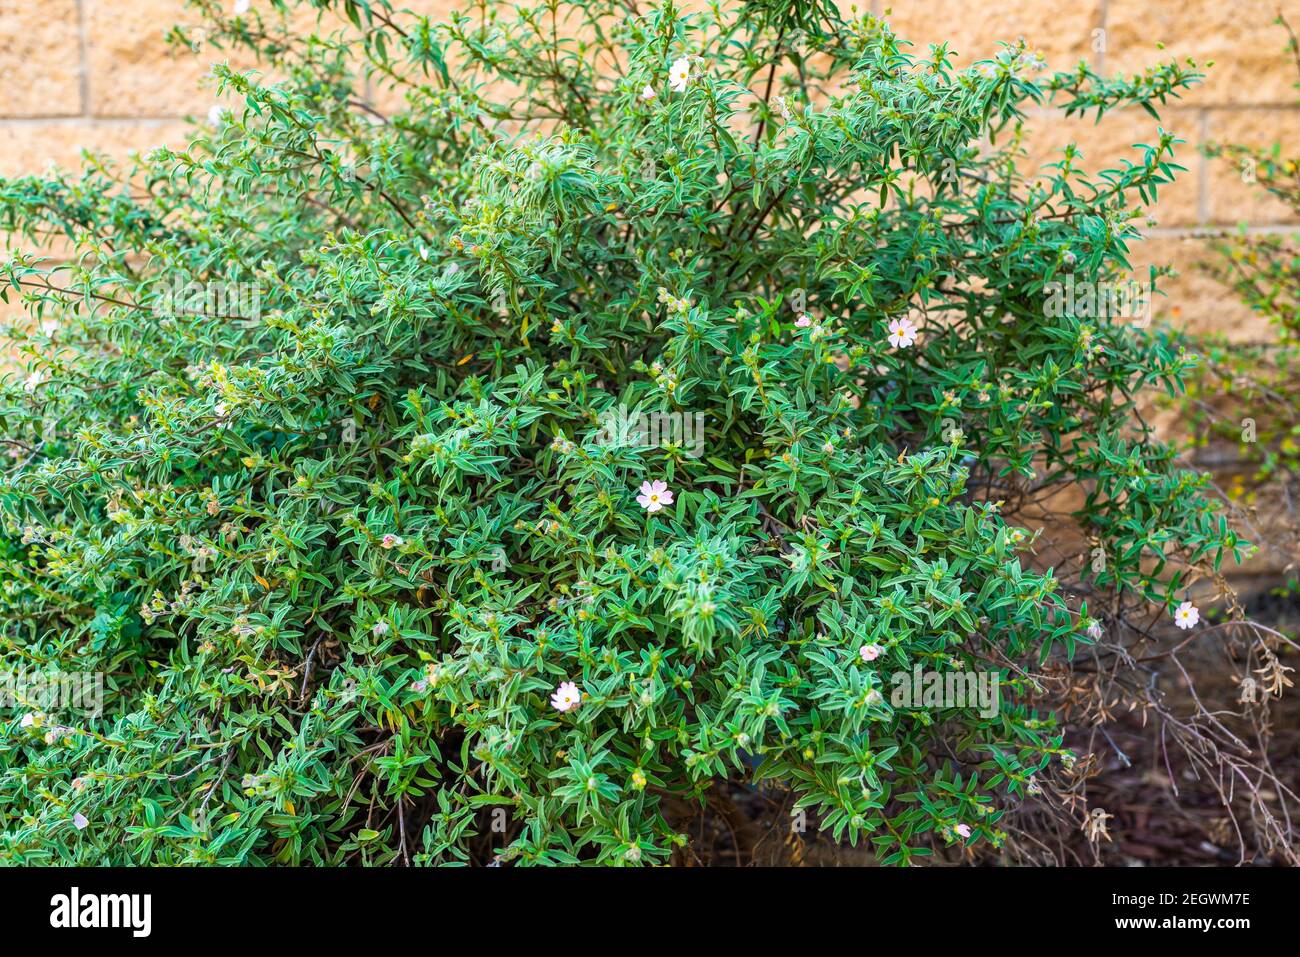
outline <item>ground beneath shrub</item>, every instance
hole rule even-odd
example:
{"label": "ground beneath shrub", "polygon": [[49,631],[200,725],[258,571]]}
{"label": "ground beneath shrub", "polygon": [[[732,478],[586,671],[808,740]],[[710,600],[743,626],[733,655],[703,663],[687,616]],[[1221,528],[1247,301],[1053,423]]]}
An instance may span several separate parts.
{"label": "ground beneath shrub", "polygon": [[[1066,826],[1031,801],[1016,812],[1019,823],[1036,836],[1034,841],[1014,840],[1001,852],[984,849],[974,853],[957,848],[939,848],[927,862],[930,866],[1068,865],[1137,866],[1162,865],[1195,866],[1273,865],[1286,863],[1279,856],[1260,852],[1248,818],[1234,824],[1210,782],[1172,749],[1161,748],[1159,727],[1125,714],[1106,726],[1113,746],[1097,754],[1100,772],[1086,783],[1086,807],[1105,809],[1110,840],[1089,841],[1082,827]],[[822,829],[815,815],[792,817],[793,797],[782,792],[719,781],[703,806],[681,802],[670,805],[669,816],[677,828],[691,837],[689,846],[676,852],[671,863],[678,866],[879,866],[868,841],[853,847]],[[1285,785],[1300,794],[1300,694],[1292,688],[1276,705],[1269,751],[1273,771]],[[1239,692],[1210,647],[1184,662],[1203,702],[1233,702]],[[1249,617],[1292,635],[1300,626],[1300,601],[1294,596],[1281,596],[1262,591],[1244,600]],[[1263,794],[1274,814],[1286,817],[1281,795],[1266,789]],[[1162,675],[1172,697],[1185,684],[1179,675]],[[1293,653],[1283,660],[1300,671]]]}

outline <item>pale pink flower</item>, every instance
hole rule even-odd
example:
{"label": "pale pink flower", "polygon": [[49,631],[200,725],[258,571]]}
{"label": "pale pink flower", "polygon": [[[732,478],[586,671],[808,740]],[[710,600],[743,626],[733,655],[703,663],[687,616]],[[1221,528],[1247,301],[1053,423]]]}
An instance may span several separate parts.
{"label": "pale pink flower", "polygon": [[384,535],[381,541],[381,546],[386,549],[391,549],[395,547],[399,547],[404,544],[404,540],[400,536],[390,533]]}
{"label": "pale pink flower", "polygon": [[859,650],[859,655],[864,662],[870,662],[876,660],[882,653],[880,646],[874,643],[863,644]]}
{"label": "pale pink flower", "polygon": [[673,504],[673,494],[669,489],[666,483],[661,480],[656,480],[652,482],[647,481],[642,483],[640,490],[641,494],[637,496],[637,502],[651,513],[657,512],[665,506]]}
{"label": "pale pink flower", "polygon": [[640,98],[645,101],[649,101],[656,98],[656,93],[652,87],[647,83],[643,88],[640,94]]}
{"label": "pale pink flower", "polygon": [[79,812],[73,815],[72,821],[75,827],[79,830],[84,830],[90,822],[84,815]]}
{"label": "pale pink flower", "polygon": [[561,712],[567,712],[577,707],[581,699],[581,693],[574,682],[562,682],[551,696],[551,705]]}
{"label": "pale pink flower", "polygon": [[897,318],[890,321],[888,328],[888,341],[896,348],[907,348],[914,344],[918,330],[915,324],[908,318]]}
{"label": "pale pink flower", "polygon": [[1187,630],[1195,626],[1199,620],[1199,610],[1191,601],[1185,601],[1174,611],[1174,617],[1175,623],[1180,629]]}
{"label": "pale pink flower", "polygon": [[806,314],[801,314],[795,322],[795,326],[801,328],[806,328],[812,325],[812,320],[810,316]]}
{"label": "pale pink flower", "polygon": [[960,836],[965,839],[969,839],[972,832],[970,826],[964,823],[955,826],[954,831]]}

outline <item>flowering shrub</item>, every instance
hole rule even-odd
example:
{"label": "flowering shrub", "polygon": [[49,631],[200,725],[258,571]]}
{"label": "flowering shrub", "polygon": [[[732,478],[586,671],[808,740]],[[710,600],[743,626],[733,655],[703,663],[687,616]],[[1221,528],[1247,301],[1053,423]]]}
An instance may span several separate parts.
{"label": "flowering shrub", "polygon": [[[1044,287],[1066,275],[1101,284],[1121,273],[1147,204],[1175,172],[1170,133],[1091,179],[1071,149],[1043,175],[1021,168],[1022,109],[1045,101],[1095,115],[1131,102],[1153,110],[1197,77],[1177,62],[1132,79],[1052,74],[1021,44],[960,70],[942,48],[915,54],[875,16],[843,20],[825,0],[748,0],[687,17],[669,3],[634,14],[620,2],[547,0],[518,8],[481,3],[439,25],[378,0],[311,0],[333,25],[305,38],[285,26],[288,3],[266,0],[234,16],[206,0],[207,43],[257,50],[267,75],[214,70],[243,107],[213,114],[184,152],[158,150],[123,170],[95,161],[80,174],[0,181],[2,224],[29,240],[63,236],[78,253],[65,265],[16,254],[4,276],[33,319],[11,332],[28,368],[7,380],[1,413],[12,460],[0,486],[5,663],[107,675],[101,717],[15,712],[0,750],[0,852],[11,862],[658,864],[688,844],[677,811],[731,780],[780,788],[830,833],[903,864],[948,845],[977,848],[1004,841],[1003,817],[1067,751],[1026,667],[1067,660],[1103,632],[1085,592],[1153,604],[1170,627],[1190,567],[1216,564],[1242,546],[1132,413],[1140,389],[1174,388],[1195,358],[1106,316],[1045,315]],[[1044,494],[1081,488],[1075,521],[1109,556],[1086,590],[1020,563],[1038,532],[1020,520]],[[997,672],[997,710],[899,701],[891,674]],[[694,443],[626,423],[702,421]],[[406,103],[389,114],[364,95],[370,88]]]}

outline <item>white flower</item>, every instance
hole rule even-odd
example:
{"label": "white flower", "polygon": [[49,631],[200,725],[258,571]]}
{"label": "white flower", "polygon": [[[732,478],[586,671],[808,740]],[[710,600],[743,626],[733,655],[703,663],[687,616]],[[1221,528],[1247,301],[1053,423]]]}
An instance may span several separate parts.
{"label": "white flower", "polygon": [[570,711],[580,703],[581,693],[574,682],[562,682],[551,696],[551,703],[553,707],[562,712]]}
{"label": "white flower", "polygon": [[82,814],[79,812],[74,815],[72,821],[75,827],[79,830],[83,830],[89,825],[89,820]]}
{"label": "white flower", "polygon": [[908,318],[898,318],[890,321],[888,328],[888,341],[896,348],[903,348],[910,347],[915,341],[918,327]]}
{"label": "white flower", "polygon": [[653,513],[660,510],[666,505],[673,504],[673,494],[668,488],[667,484],[660,479],[653,482],[643,482],[640,489],[641,494],[637,496],[637,502],[645,508],[648,512]]}
{"label": "white flower", "polygon": [[39,370],[32,372],[24,382],[23,388],[26,393],[33,393],[45,380],[45,375],[43,371]]}
{"label": "white flower", "polygon": [[401,547],[404,543],[404,539],[394,534],[389,533],[384,535],[381,541],[381,547],[388,549],[396,547]]}
{"label": "white flower", "polygon": [[1098,641],[1102,639],[1104,635],[1104,630],[1098,620],[1094,619],[1090,619],[1086,632],[1088,638],[1094,641]]}
{"label": "white flower", "polygon": [[688,57],[681,57],[672,64],[669,76],[671,88],[676,92],[684,92],[689,80],[690,62]]}
{"label": "white flower", "polygon": [[235,16],[240,16],[249,12],[251,5],[251,0],[235,0],[233,7],[233,12]]}
{"label": "white flower", "polygon": [[640,94],[640,98],[644,101],[650,101],[656,98],[656,94],[653,88],[647,83],[643,88]]}
{"label": "white flower", "polygon": [[25,714],[20,721],[20,727],[25,728],[33,727],[38,725],[40,718],[38,714],[34,712]]}
{"label": "white flower", "polygon": [[879,645],[873,643],[863,644],[859,650],[859,655],[864,662],[870,662],[876,660],[882,652],[882,650]]}
{"label": "white flower", "polygon": [[212,106],[208,112],[208,121],[211,126],[219,126],[224,123],[229,111],[223,106],[218,104]]}
{"label": "white flower", "polygon": [[1174,611],[1174,616],[1175,624],[1181,629],[1188,630],[1195,626],[1199,620],[1199,611],[1196,606],[1189,601],[1185,601]]}
{"label": "white flower", "polygon": [[389,633],[390,627],[387,622],[380,621],[375,623],[372,629],[372,634],[376,637],[382,637]]}

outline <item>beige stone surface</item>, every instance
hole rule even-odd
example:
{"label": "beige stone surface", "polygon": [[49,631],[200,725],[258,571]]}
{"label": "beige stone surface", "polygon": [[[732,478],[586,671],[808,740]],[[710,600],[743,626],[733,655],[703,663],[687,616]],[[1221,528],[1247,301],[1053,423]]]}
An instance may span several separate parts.
{"label": "beige stone surface", "polygon": [[196,26],[202,21],[196,11],[186,8],[181,0],[82,0],[86,25],[86,47],[91,113],[104,117],[174,117],[186,115],[204,115],[216,100],[215,85],[208,77],[213,63],[228,62],[235,68],[250,69],[255,65],[253,59],[245,53],[205,46],[197,55],[169,45],[164,39],[174,25]]}
{"label": "beige stone surface", "polygon": [[[1239,223],[1292,225],[1300,222],[1295,210],[1251,182],[1252,171],[1248,163],[1221,158],[1207,162],[1209,222],[1231,224]],[[1215,141],[1244,145],[1269,152],[1276,144],[1280,147],[1280,160],[1300,159],[1300,106],[1278,109],[1258,108],[1207,111],[1208,138]]]}
{"label": "beige stone surface", "polygon": [[1178,271],[1178,275],[1161,279],[1157,287],[1167,295],[1156,297],[1153,302],[1153,315],[1156,321],[1165,320],[1194,334],[1221,333],[1234,342],[1262,342],[1274,339],[1267,321],[1244,306],[1237,297],[1198,267],[1198,263],[1212,261],[1217,256],[1209,240],[1197,235],[1183,236],[1152,236],[1132,246],[1130,259],[1138,282],[1146,282],[1150,265],[1171,265]]}
{"label": "beige stone surface", "polygon": [[76,115],[82,112],[80,85],[80,39],[76,0],[45,0],[39,4],[20,0],[0,0],[0,76],[3,80],[3,97],[0,101],[0,114],[11,117],[52,116]]}
{"label": "beige stone surface", "polygon": [[133,150],[145,150],[159,145],[180,146],[186,142],[186,124],[182,121],[132,120],[106,120],[99,119],[81,122],[73,120],[38,120],[0,124],[0,175],[7,176],[44,172],[51,164],[70,170],[79,169],[81,150],[86,149],[106,153],[114,157],[124,157]]}
{"label": "beige stone surface", "polygon": [[914,42],[913,53],[925,55],[929,44],[947,42],[959,66],[996,54],[999,41],[1012,42],[1023,36],[1031,49],[1038,52],[1056,69],[1070,69],[1081,59],[1094,60],[1092,31],[1101,27],[1102,0],[1078,0],[1074,2],[1052,2],[1048,0],[892,0],[882,5],[892,11],[886,16],[897,35]]}
{"label": "beige stone surface", "polygon": [[1105,67],[1110,70],[1136,74],[1166,59],[1192,57],[1201,65],[1213,60],[1205,81],[1184,100],[1193,104],[1287,104],[1296,102],[1297,70],[1285,49],[1287,34],[1272,22],[1280,8],[1294,25],[1300,25],[1300,0],[1107,0]]}

